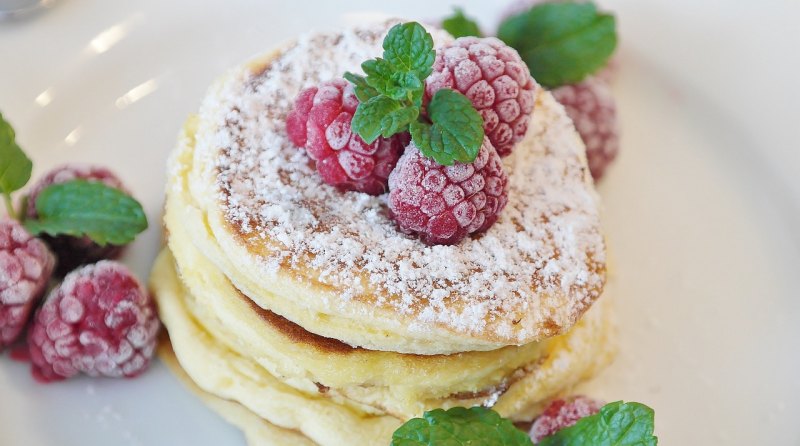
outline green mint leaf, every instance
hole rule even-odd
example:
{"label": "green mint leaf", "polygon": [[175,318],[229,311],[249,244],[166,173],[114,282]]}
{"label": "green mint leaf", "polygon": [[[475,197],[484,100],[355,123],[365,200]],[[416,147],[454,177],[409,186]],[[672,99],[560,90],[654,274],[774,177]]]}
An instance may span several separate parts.
{"label": "green mint leaf", "polygon": [[387,138],[395,134],[406,130],[411,123],[416,121],[419,115],[419,108],[415,107],[406,107],[392,111],[385,115],[381,120],[381,136]]}
{"label": "green mint leaf", "polygon": [[31,176],[32,166],[32,162],[18,145],[15,139],[15,133],[11,125],[7,123],[0,112],[0,192],[10,201],[9,195],[25,186]]}
{"label": "green mint leaf", "polygon": [[443,20],[442,24],[442,28],[456,38],[468,36],[472,36],[481,37],[481,33],[478,24],[472,19],[465,16],[463,10],[460,8],[455,8],[453,15]]}
{"label": "green mint leaf", "polygon": [[579,420],[575,425],[561,430],[539,442],[538,446],[582,446],[586,445],[599,446],[656,446],[659,440],[653,435],[654,429],[654,410],[640,403],[625,403],[620,401],[605,405],[597,414]]}
{"label": "green mint leaf", "polygon": [[386,95],[392,83],[391,78],[395,71],[392,65],[387,61],[380,58],[364,61],[361,66],[367,76],[366,79],[366,83],[380,93]]}
{"label": "green mint leaf", "polygon": [[100,245],[112,244],[123,245],[131,241],[148,226],[142,206],[134,199],[121,191],[98,182],[89,182],[82,180],[74,180],[49,186],[41,192],[36,201],[36,208],[39,215],[38,219],[25,221],[26,228],[34,234],[46,233],[52,235],[66,234],[73,236],[87,236]]}
{"label": "green mint leaf", "polygon": [[422,418],[415,418],[408,421],[395,431],[392,438],[391,446],[437,446],[441,445],[454,446],[533,446],[527,434],[518,429],[508,420],[501,417],[497,412],[481,407],[473,407],[469,409],[458,407],[448,410],[436,409],[425,413]]}
{"label": "green mint leaf", "polygon": [[428,114],[432,124],[428,127],[416,125],[412,127],[412,138],[416,144],[420,142],[417,146],[424,155],[434,159],[438,163],[444,165],[452,165],[455,160],[464,163],[471,163],[476,157],[484,140],[483,120],[465,95],[450,89],[440,89],[433,97],[428,105]]}
{"label": "green mint leaf", "polygon": [[396,72],[391,75],[388,85],[387,94],[391,98],[400,100],[405,99],[410,99],[417,91],[421,94],[424,90],[424,84],[414,73]]}
{"label": "green mint leaf", "polygon": [[386,96],[375,96],[367,101],[360,103],[353,117],[351,124],[352,131],[356,132],[363,140],[369,144],[375,141],[383,133],[383,120],[386,116],[403,108],[403,105],[399,102]]}
{"label": "green mint leaf", "polygon": [[365,102],[374,97],[380,94],[377,90],[368,84],[365,77],[348,72],[347,71],[343,77],[354,85],[354,91],[360,102]]}
{"label": "green mint leaf", "polygon": [[432,71],[432,67],[435,57],[434,45],[432,37],[423,26],[415,22],[409,22],[396,25],[392,27],[383,41],[384,59],[394,66],[397,71],[408,72],[416,74],[420,80],[424,80]]}
{"label": "green mint leaf", "polygon": [[537,5],[527,11],[508,19],[502,23],[498,32],[498,37],[509,45],[515,48],[529,67],[532,75],[539,83],[549,88],[578,82],[603,67],[616,48],[617,41],[616,30],[616,22],[614,16],[598,12],[594,3],[558,2]]}

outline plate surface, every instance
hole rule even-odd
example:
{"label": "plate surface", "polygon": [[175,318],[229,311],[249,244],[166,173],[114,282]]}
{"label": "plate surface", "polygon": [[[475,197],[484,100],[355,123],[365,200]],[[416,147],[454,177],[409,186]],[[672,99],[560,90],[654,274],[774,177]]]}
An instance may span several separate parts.
{"label": "plate surface", "polygon": [[[800,311],[796,282],[800,253],[800,180],[800,153],[797,149],[795,104],[800,103],[800,89],[794,77],[800,65],[794,45],[800,38],[793,19],[800,16],[800,3],[775,0],[759,3],[618,0],[605,3],[617,13],[621,27],[621,69],[616,88],[623,127],[622,155],[601,186],[616,284],[620,346],[618,361],[586,390],[601,398],[643,401],[655,408],[661,444],[800,444],[795,408],[800,404]],[[18,139],[35,160],[35,176],[66,160],[106,164],[118,172],[146,207],[152,226],[133,246],[125,260],[144,278],[160,244],[159,223],[165,160],[184,117],[197,108],[208,84],[227,68],[303,31],[360,20],[366,12],[377,11],[424,20],[443,16],[450,8],[444,3],[416,0],[388,2],[235,1],[222,2],[61,0],[50,10],[18,22],[0,24],[0,108],[17,129]],[[34,385],[24,364],[14,363],[0,356],[0,445],[243,445],[242,436],[210,412],[159,364],[138,380],[124,381],[78,379],[48,386]],[[491,29],[503,8],[475,0],[459,2]]]}

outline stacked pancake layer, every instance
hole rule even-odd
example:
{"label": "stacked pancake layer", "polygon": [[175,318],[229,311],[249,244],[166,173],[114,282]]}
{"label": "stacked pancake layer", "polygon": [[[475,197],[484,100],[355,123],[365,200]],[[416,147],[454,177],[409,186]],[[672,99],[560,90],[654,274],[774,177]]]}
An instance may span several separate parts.
{"label": "stacked pancake layer", "polygon": [[[510,179],[509,205],[489,233],[456,246],[428,247],[399,233],[387,216],[382,198],[342,192],[321,183],[304,153],[290,145],[283,124],[293,97],[304,87],[358,68],[359,62],[378,55],[387,23],[335,33],[310,35],[230,73],[213,86],[197,117],[190,118],[171,158],[165,217],[168,245],[154,267],[151,284],[173,345],[162,349],[166,359],[209,403],[246,431],[251,444],[387,444],[393,430],[405,420],[435,407],[486,405],[515,420],[531,419],[544,402],[591,375],[609,359],[607,312],[604,301],[587,311],[603,290],[605,272],[603,240],[599,230],[597,205],[581,143],[568,118],[548,93],[541,93],[528,136],[505,162]],[[435,35],[439,44],[448,37]]]}

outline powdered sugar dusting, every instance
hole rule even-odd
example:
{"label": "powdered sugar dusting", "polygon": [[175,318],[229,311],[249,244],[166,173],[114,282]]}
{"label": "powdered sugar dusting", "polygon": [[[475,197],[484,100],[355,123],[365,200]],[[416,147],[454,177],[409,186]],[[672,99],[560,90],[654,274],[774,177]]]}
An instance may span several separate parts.
{"label": "powdered sugar dusting", "polygon": [[[301,268],[314,280],[340,289],[341,306],[355,299],[407,316],[412,329],[424,330],[433,323],[464,332],[479,332],[489,326],[497,335],[509,339],[529,339],[532,333],[549,329],[551,335],[571,325],[603,289],[605,255],[595,194],[588,184],[583,147],[560,107],[546,94],[541,95],[527,137],[504,163],[509,176],[509,201],[498,222],[483,235],[454,246],[428,246],[399,232],[387,214],[386,196],[376,197],[354,192],[343,193],[322,183],[305,153],[291,144],[285,130],[285,120],[295,96],[305,87],[340,76],[346,71],[358,72],[361,61],[379,56],[387,23],[364,28],[303,36],[262,72],[245,69],[222,87],[219,96],[208,100],[203,109],[219,124],[213,138],[219,200],[228,220],[238,229],[247,244],[267,240],[280,246],[261,260],[266,278],[280,267]],[[433,33],[438,45],[449,40],[440,33]]]}

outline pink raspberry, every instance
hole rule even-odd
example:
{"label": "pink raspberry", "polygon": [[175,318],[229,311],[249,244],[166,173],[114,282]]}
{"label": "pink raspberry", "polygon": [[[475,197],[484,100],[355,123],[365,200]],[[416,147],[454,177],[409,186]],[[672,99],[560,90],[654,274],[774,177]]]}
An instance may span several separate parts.
{"label": "pink raspberry", "polygon": [[449,88],[459,91],[469,98],[484,120],[484,131],[500,156],[507,156],[512,152],[514,145],[522,139],[526,134],[535,102],[535,93],[538,86],[531,76],[528,68],[514,49],[495,38],[462,37],[437,51],[432,73],[426,81],[426,99],[430,99],[435,92],[443,88]]}
{"label": "pink raspberry", "polygon": [[576,396],[566,400],[562,399],[553,401],[538,418],[534,421],[530,431],[530,436],[534,443],[538,443],[543,439],[563,429],[573,425],[583,418],[597,413],[604,404],[584,396]]}
{"label": "pink raspberry", "polygon": [[23,330],[29,319],[30,313],[45,291],[49,279],[52,273],[55,261],[54,257],[43,242],[29,234],[20,223],[15,220],[5,218],[0,221],[0,350],[14,342]]}
{"label": "pink raspberry", "polygon": [[92,376],[121,377],[134,377],[143,372],[148,366],[154,351],[160,325],[153,300],[141,284],[124,265],[113,261],[102,261],[78,269],[67,275],[61,285],[52,291],[43,305],[37,312],[28,336],[33,375],[39,381],[48,382],[66,379],[82,373]]}
{"label": "pink raspberry", "polygon": [[388,138],[380,137],[371,144],[366,144],[361,137],[351,130],[351,122],[359,102],[350,83],[343,79],[335,79],[302,91],[296,99],[294,108],[287,117],[286,125],[289,138],[296,146],[305,148],[309,156],[316,161],[316,168],[325,183],[339,187],[345,190],[353,190],[377,195],[385,193],[389,176],[409,139],[407,134],[401,134]]}
{"label": "pink raspberry", "polygon": [[619,131],[618,127],[615,101],[609,86],[603,81],[595,77],[591,77],[577,84],[558,87],[552,91],[553,96],[565,107],[567,113],[573,121],[586,147],[588,163],[593,177],[596,181],[602,177],[605,170],[615,158],[619,150]]}
{"label": "pink raspberry", "polygon": [[485,231],[495,222],[507,202],[508,179],[499,156],[486,137],[476,159],[470,165],[457,162],[450,166],[443,166],[422,155],[414,144],[410,144],[389,178],[390,193],[389,198],[390,214],[404,233],[418,234],[422,241],[428,244],[456,244],[468,235]]}
{"label": "pink raspberry", "polygon": [[[87,237],[77,237],[62,235],[54,237],[45,234],[40,237],[47,243],[58,259],[56,275],[62,276],[81,265],[104,259],[117,259],[122,253],[124,246],[112,245],[100,246]],[[77,179],[101,182],[110,187],[125,190],[124,186],[117,176],[108,169],[98,166],[74,164],[68,164],[56,168],[50,171],[31,187],[28,203],[27,218],[35,218],[39,215],[36,210],[36,200],[44,188],[53,184],[58,184]]]}

